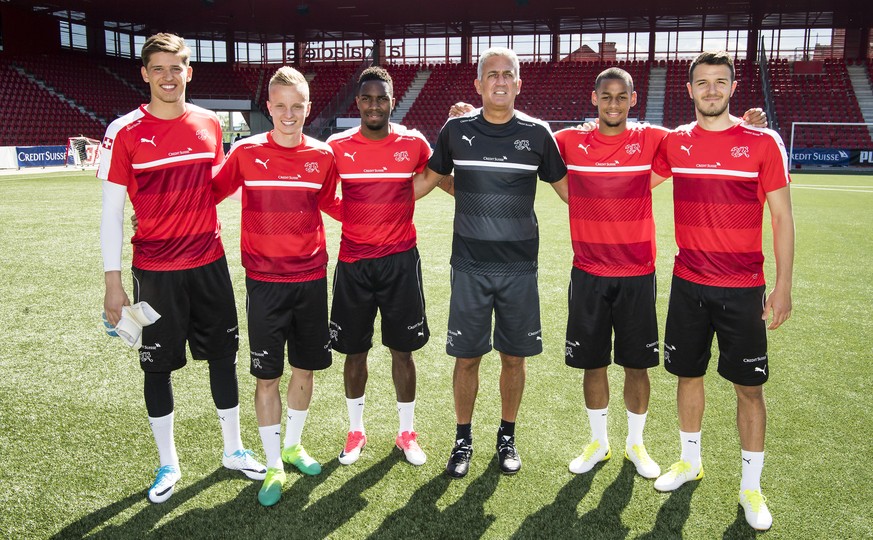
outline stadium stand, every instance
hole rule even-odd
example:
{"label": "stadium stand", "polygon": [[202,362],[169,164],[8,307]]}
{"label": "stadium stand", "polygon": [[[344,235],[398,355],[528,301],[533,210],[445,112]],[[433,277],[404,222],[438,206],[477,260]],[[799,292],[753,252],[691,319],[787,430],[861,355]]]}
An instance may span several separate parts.
{"label": "stadium stand", "polygon": [[[781,133],[786,145],[790,144],[791,123],[801,121],[828,122],[864,122],[846,67],[845,60],[826,58],[822,63],[822,73],[796,73],[793,64],[783,58],[769,60],[768,65],[773,99]],[[821,148],[830,147],[848,149],[858,149],[869,148],[871,144],[870,134],[864,126],[846,126],[837,130],[831,126],[805,126],[795,133],[794,146],[798,148]]]}
{"label": "stadium stand", "polygon": [[64,144],[70,135],[83,135],[98,139],[102,138],[105,128],[104,124],[88,116],[73,105],[48,91],[26,75],[19,72],[21,68],[13,65],[9,58],[0,58],[0,125],[4,126],[0,133],[0,146],[15,145],[41,145]]}

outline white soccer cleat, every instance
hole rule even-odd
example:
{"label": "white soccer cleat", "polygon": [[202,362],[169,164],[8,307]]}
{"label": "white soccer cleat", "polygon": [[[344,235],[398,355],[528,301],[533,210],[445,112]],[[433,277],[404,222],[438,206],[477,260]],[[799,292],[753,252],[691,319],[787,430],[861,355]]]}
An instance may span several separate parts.
{"label": "white soccer cleat", "polygon": [[237,451],[230,455],[224,453],[222,459],[223,466],[228,469],[240,471],[249,478],[255,480],[265,480],[267,470],[266,467],[255,459],[251,450],[244,449]]}
{"label": "white soccer cleat", "polygon": [[766,504],[766,497],[762,495],[761,490],[744,490],[739,493],[739,504],[743,508],[746,520],[753,529],[761,531],[769,530],[772,525],[772,516]]}
{"label": "white soccer cleat", "polygon": [[659,491],[664,492],[673,491],[689,481],[696,481],[703,478],[704,472],[702,464],[695,471],[690,462],[681,460],[671,465],[667,473],[657,478],[654,484],[654,488]]}
{"label": "white soccer cleat", "polygon": [[404,454],[407,461],[411,464],[417,466],[423,465],[426,461],[426,456],[417,442],[417,433],[414,431],[407,431],[398,435],[395,440],[396,445]]}
{"label": "white soccer cleat", "polygon": [[611,458],[611,450],[609,445],[602,445],[598,439],[589,443],[584,449],[582,454],[569,463],[569,471],[576,474],[582,474],[591,470],[600,462],[605,461]]}
{"label": "white soccer cleat", "polygon": [[154,503],[162,503],[169,499],[173,493],[175,484],[180,480],[181,476],[179,468],[173,465],[165,465],[156,470],[157,475],[155,480],[148,490],[148,499]]}
{"label": "white soccer cleat", "polygon": [[649,479],[657,478],[661,474],[661,470],[658,464],[652,460],[643,444],[626,447],[625,453],[625,457],[634,464],[638,473],[643,477]]}

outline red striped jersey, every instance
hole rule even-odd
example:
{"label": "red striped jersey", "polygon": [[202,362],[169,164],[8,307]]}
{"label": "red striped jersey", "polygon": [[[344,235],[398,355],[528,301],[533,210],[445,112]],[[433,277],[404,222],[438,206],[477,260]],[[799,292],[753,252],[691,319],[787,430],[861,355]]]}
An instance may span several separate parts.
{"label": "red striped jersey", "polygon": [[290,149],[276,144],[270,131],[236,141],[214,177],[216,199],[221,199],[242,187],[241,256],[248,277],[261,281],[278,282],[303,282],[325,277],[328,258],[323,221],[319,209],[325,210],[338,217],[336,194],[336,172],[333,153],[328,145],[304,135],[301,144]]}
{"label": "red striped jersey", "polygon": [[424,170],[431,153],[430,145],[419,132],[397,124],[390,124],[391,133],[383,140],[372,140],[362,136],[359,126],[331,136],[327,141],[334,150],[342,191],[342,235],[338,259],[344,262],[383,257],[408,250],[416,246],[416,232],[413,221],[414,207],[413,175]]}
{"label": "red striped jersey", "polygon": [[651,193],[651,165],[660,143],[669,131],[664,128],[637,123],[618,135],[606,136],[595,130],[586,132],[576,128],[570,128],[557,132],[555,137],[568,169],[570,228],[575,267],[594,275],[610,277],[624,277],[646,275],[655,271],[656,246]]}
{"label": "red striped jersey", "polygon": [[723,131],[706,131],[695,122],[678,128],[666,137],[653,164],[654,172],[665,177],[673,176],[675,235],[679,250],[675,260],[674,275],[697,284],[726,287],[756,287],[764,284],[762,242],[763,206],[767,193],[787,186],[790,181],[787,166],[787,154],[781,137],[773,130],[737,125]]}
{"label": "red striped jersey", "polygon": [[145,270],[164,271],[194,268],[213,262],[224,254],[217,215],[211,188],[212,168],[220,163],[224,157],[219,120],[213,112],[187,103],[185,113],[176,119],[166,120],[154,117],[143,106],[112,122],[107,129],[101,148],[101,161],[97,174],[98,178],[125,186],[138,220],[138,228],[131,241],[133,245],[133,266]]}

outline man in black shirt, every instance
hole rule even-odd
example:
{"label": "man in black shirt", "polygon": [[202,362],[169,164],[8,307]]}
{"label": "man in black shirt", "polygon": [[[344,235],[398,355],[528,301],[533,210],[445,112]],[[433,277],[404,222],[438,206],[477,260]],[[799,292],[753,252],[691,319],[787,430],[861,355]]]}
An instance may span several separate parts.
{"label": "man in black shirt", "polygon": [[563,200],[567,200],[567,171],[547,123],[514,110],[514,101],[521,88],[518,57],[511,49],[491,48],[480,55],[475,85],[484,106],[460,118],[452,118],[443,127],[425,175],[416,181],[416,199],[426,194],[454,169],[455,214],[452,253],[452,289],[446,351],[456,358],[453,382],[457,427],[456,442],[445,471],[452,477],[466,476],[472,452],[471,420],[479,382],[479,367],[482,356],[492,349],[491,319],[494,314],[493,348],[499,351],[502,364],[500,383],[502,417],[497,439],[497,449],[502,473],[515,474],[522,465],[515,447],[514,430],[526,378],[526,358],[543,352],[537,281],[538,227],[533,207],[538,178],[550,183]]}

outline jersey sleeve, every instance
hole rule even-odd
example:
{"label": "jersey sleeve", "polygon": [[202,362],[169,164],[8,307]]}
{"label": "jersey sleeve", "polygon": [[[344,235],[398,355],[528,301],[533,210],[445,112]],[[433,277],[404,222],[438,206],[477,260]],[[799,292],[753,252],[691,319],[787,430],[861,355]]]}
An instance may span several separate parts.
{"label": "jersey sleeve", "polygon": [[669,163],[668,148],[668,144],[669,136],[665,136],[662,140],[654,157],[652,165],[652,169],[654,173],[662,177],[667,178],[672,177],[672,171]]}
{"label": "jersey sleeve", "polygon": [[108,128],[101,145],[101,161],[97,171],[97,178],[124,186],[129,185],[133,175],[133,171],[131,163],[131,156],[124,137],[119,137],[119,128],[112,123]]}
{"label": "jersey sleeve", "polygon": [[439,174],[445,175],[450,173],[453,168],[453,163],[451,153],[451,147],[449,134],[451,130],[452,121],[450,120],[442,128],[438,136],[437,142],[432,155],[427,164],[430,169]]}
{"label": "jersey sleeve", "polygon": [[342,222],[342,211],[341,198],[337,196],[337,185],[339,177],[334,156],[331,154],[328,170],[321,188],[317,196],[319,209],[337,221]]}
{"label": "jersey sleeve", "polygon": [[121,271],[121,266],[123,235],[123,218],[126,195],[126,190],[123,185],[104,180],[102,187],[102,211],[100,231],[101,251],[104,263],[104,272]]}
{"label": "jersey sleeve", "polygon": [[768,131],[767,134],[771,136],[766,140],[764,157],[761,164],[760,182],[765,193],[777,190],[790,184],[790,178],[788,172],[788,166],[787,153],[783,142],[778,133]]}
{"label": "jersey sleeve", "polygon": [[415,132],[419,139],[420,150],[419,155],[419,159],[415,166],[414,172],[419,173],[423,171],[428,164],[428,162],[433,152],[429,144],[423,136],[416,131]]}
{"label": "jersey sleeve", "polygon": [[212,185],[212,191],[215,204],[217,204],[232,194],[243,185],[243,181],[242,174],[239,170],[239,152],[236,151],[239,147],[235,144],[222,163],[216,169],[213,174]]}
{"label": "jersey sleeve", "polygon": [[543,137],[542,162],[538,169],[539,179],[549,183],[555,182],[567,175],[567,168],[559,150],[558,145],[554,137],[548,128],[544,128],[547,134]]}

